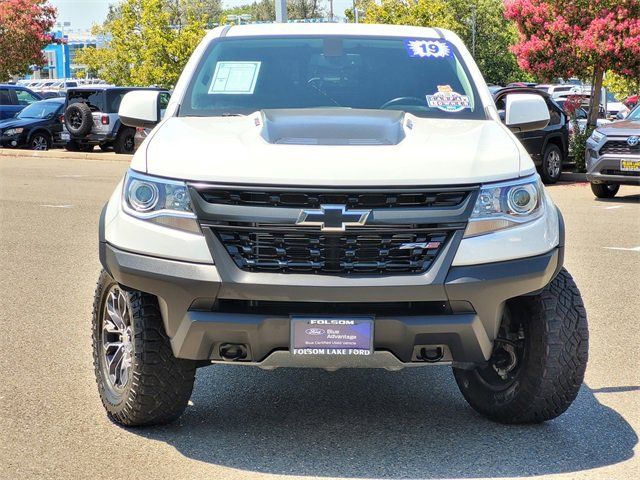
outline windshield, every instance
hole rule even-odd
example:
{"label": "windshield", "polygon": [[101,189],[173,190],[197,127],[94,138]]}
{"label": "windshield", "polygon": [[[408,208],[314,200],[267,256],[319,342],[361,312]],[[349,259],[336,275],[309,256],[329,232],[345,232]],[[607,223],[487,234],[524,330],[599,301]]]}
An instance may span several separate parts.
{"label": "windshield", "polygon": [[43,119],[48,118],[54,114],[62,105],[61,103],[53,102],[36,102],[24,108],[17,116],[19,118],[25,119],[29,118],[34,119]]}
{"label": "windshield", "polygon": [[615,96],[616,95],[611,92],[607,92],[607,93],[606,97],[608,102],[618,102],[618,101]]}
{"label": "windshield", "polygon": [[635,120],[640,120],[640,105],[638,105],[627,115],[626,120],[632,120],[637,121]]}
{"label": "windshield", "polygon": [[347,108],[403,110],[422,117],[482,119],[486,118],[475,87],[469,78],[466,67],[461,61],[454,46],[442,39],[346,37],[332,35],[324,37],[262,37],[218,39],[209,46],[188,88],[180,110],[180,116],[211,116],[247,114],[264,109],[309,108]]}

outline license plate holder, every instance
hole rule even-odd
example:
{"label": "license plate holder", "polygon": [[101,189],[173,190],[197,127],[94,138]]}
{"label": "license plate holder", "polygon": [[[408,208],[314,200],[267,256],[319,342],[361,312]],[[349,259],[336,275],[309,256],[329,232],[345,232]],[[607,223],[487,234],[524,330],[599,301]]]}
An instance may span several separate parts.
{"label": "license plate holder", "polygon": [[367,356],[373,354],[374,324],[373,316],[342,316],[338,317],[316,316],[299,316],[293,315],[290,317],[291,327],[290,352],[294,355],[318,355],[341,356]]}
{"label": "license plate holder", "polygon": [[621,159],[620,162],[620,171],[636,172],[640,172],[640,160],[633,160]]}

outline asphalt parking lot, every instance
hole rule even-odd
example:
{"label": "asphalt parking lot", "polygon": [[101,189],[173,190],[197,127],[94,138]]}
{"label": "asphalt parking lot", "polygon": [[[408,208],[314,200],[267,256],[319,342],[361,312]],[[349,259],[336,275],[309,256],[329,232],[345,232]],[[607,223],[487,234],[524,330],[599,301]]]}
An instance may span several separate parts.
{"label": "asphalt parking lot", "polygon": [[621,479],[640,478],[640,463],[636,455],[640,422],[640,187],[622,187],[616,199],[596,202],[587,184],[561,184],[547,189],[564,213],[567,229],[566,265],[582,291],[590,322],[591,348],[585,383],[576,402],[564,416],[542,425],[513,427],[494,424],[473,413],[459,393],[448,367],[408,369],[401,372],[282,370],[268,372],[238,367],[212,367],[199,370],[191,406],[178,422],[161,428],[123,429],[107,420],[97,395],[91,362],[90,321],[94,283],[100,268],[97,255],[97,223],[100,210],[128,165],[123,162],[0,157],[0,478],[129,478],[224,479],[290,477],[404,478],[549,477]]}

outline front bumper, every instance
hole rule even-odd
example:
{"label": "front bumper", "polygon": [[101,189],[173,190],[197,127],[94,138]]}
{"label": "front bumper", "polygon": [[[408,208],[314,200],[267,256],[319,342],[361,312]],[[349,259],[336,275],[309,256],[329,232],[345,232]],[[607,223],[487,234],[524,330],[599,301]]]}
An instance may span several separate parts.
{"label": "front bumper", "polygon": [[640,161],[640,156],[636,155],[616,155],[618,156],[606,155],[598,156],[597,151],[592,148],[587,148],[586,154],[587,178],[589,182],[598,184],[605,183],[610,183],[630,185],[640,185],[640,172],[628,172],[620,170],[620,160],[631,160]]}
{"label": "front bumper", "polygon": [[[393,369],[426,364],[420,358],[420,350],[441,347],[444,354],[438,363],[452,363],[461,367],[480,364],[489,359],[506,300],[541,290],[552,280],[562,266],[564,246],[562,234],[560,245],[544,255],[498,263],[447,268],[443,265],[434,265],[430,272],[440,272],[429,279],[427,274],[353,279],[304,275],[256,274],[238,271],[235,278],[221,278],[226,274],[216,266],[163,259],[124,251],[100,241],[100,258],[105,269],[122,285],[156,295],[174,354],[180,358],[221,362],[220,347],[224,344],[241,344],[247,347],[247,358],[236,363],[272,368],[284,366],[335,368],[350,367],[378,367]],[[303,313],[315,308],[349,315],[354,309],[365,310],[375,317],[374,338],[374,355],[369,357],[335,358],[289,355],[290,329],[290,314]],[[457,242],[450,242],[450,251],[441,252],[438,262],[450,262]],[[424,307],[417,310],[406,309],[417,302]],[[377,311],[381,302],[389,302],[383,310]]]}

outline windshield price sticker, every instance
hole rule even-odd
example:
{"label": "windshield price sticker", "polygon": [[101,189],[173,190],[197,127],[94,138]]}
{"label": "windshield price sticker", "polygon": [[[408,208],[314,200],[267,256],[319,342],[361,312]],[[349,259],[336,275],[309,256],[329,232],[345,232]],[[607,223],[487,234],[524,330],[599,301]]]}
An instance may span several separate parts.
{"label": "windshield price sticker", "polygon": [[404,44],[410,57],[427,58],[445,58],[451,56],[451,49],[447,42],[440,40],[423,39],[421,40],[415,39],[417,40],[405,40]]}
{"label": "windshield price sticker", "polygon": [[450,113],[460,112],[466,108],[470,108],[470,101],[468,96],[460,94],[452,90],[452,89],[448,84],[443,86],[438,86],[438,92],[431,95],[426,95],[428,106],[432,108],[436,108],[442,111]]}
{"label": "windshield price sticker", "polygon": [[233,61],[221,61],[217,63],[213,78],[208,93],[211,94],[243,94],[250,95],[254,93],[257,80],[261,65],[261,62]]}

